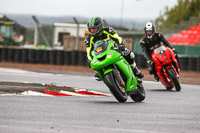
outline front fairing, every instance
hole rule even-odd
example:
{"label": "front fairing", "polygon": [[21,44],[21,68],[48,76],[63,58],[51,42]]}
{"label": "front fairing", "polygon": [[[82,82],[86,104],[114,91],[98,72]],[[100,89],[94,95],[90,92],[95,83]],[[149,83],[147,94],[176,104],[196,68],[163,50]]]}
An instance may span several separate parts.
{"label": "front fairing", "polygon": [[179,67],[176,59],[175,58],[173,51],[169,48],[167,47],[161,46],[157,48],[156,48],[152,54],[152,59],[154,60],[155,64],[155,68],[158,76],[163,85],[167,86],[165,87],[170,87],[174,85],[168,80],[168,75],[166,71],[166,70],[170,68],[174,69],[174,70],[176,74],[179,73]]}
{"label": "front fairing", "polygon": [[172,61],[172,53],[170,52],[173,52],[169,49],[163,46],[161,46],[155,49],[154,50],[152,54],[152,58],[154,61],[156,65],[163,65],[161,66],[168,64],[170,64]]}
{"label": "front fairing", "polygon": [[[131,91],[137,87],[137,81],[135,77],[129,64],[120,53],[115,50],[114,49],[114,44],[112,41],[107,47],[107,48],[105,51],[104,48],[106,47],[98,48],[102,46],[95,47],[94,51],[92,53],[93,58],[91,62],[91,68],[99,73],[100,78],[103,80],[103,75],[106,75],[108,71],[109,72],[113,71],[113,70],[117,68],[113,67],[109,67],[107,66],[112,66],[116,65],[124,75],[126,78],[127,79],[126,84],[126,91]],[[105,72],[101,70],[106,70],[106,72]]]}
{"label": "front fairing", "polygon": [[[103,46],[96,47],[92,53],[93,58],[91,62],[91,68],[97,71],[102,68],[107,66],[111,64],[113,64],[117,61],[120,60],[121,56],[122,55],[115,50],[114,49],[114,42],[110,42],[107,46],[107,48],[105,45]],[[106,51],[105,49],[106,47]]]}

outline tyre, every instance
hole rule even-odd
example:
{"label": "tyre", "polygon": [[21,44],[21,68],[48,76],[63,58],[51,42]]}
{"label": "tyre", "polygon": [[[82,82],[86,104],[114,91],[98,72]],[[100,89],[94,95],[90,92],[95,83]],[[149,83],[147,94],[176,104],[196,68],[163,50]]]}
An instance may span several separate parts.
{"label": "tyre", "polygon": [[170,80],[173,84],[175,87],[176,91],[180,91],[181,89],[181,87],[177,77],[173,69],[171,68],[166,70],[168,71],[167,72]]}
{"label": "tyre", "polygon": [[172,87],[166,87],[167,90],[172,90],[174,88]]}
{"label": "tyre", "polygon": [[120,84],[114,75],[113,72],[109,72],[111,73],[106,74],[104,78],[105,78],[106,84],[108,87],[110,91],[116,99],[120,102],[126,102],[127,100],[127,94],[125,86],[121,86]]}
{"label": "tyre", "polygon": [[130,95],[131,99],[135,102],[142,102],[145,98],[146,96],[144,88],[142,84],[143,83],[138,83],[137,88],[137,93],[135,94]]}

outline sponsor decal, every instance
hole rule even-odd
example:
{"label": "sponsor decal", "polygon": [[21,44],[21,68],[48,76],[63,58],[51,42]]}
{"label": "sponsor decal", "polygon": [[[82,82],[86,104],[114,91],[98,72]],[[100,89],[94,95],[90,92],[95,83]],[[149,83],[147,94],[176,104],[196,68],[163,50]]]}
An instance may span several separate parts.
{"label": "sponsor decal", "polygon": [[108,57],[106,58],[111,58],[113,54],[114,53],[109,53]]}
{"label": "sponsor decal", "polygon": [[157,54],[161,51],[159,50],[157,50],[156,53]]}
{"label": "sponsor decal", "polygon": [[93,64],[96,65],[98,64],[98,61],[97,61]]}
{"label": "sponsor decal", "polygon": [[98,54],[101,50],[102,52],[102,47],[98,47],[100,48],[97,48],[97,49]]}

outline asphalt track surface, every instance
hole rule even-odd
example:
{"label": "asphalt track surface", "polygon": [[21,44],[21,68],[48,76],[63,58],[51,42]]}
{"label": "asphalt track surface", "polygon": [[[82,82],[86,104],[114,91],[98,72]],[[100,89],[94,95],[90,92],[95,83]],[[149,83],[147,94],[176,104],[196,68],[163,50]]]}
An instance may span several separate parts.
{"label": "asphalt track surface", "polygon": [[[119,133],[127,133],[131,132],[136,133],[200,133],[200,86],[181,84],[182,88],[181,92],[170,91],[166,91],[164,87],[158,82],[154,82],[144,81],[144,85],[146,92],[146,99],[141,103],[135,103],[129,98],[126,103],[118,103],[115,98],[111,96],[101,97],[61,97],[57,96],[53,97],[33,96],[11,95],[0,95],[0,133],[47,133],[51,132],[66,133]],[[13,69],[0,68],[0,82],[19,82],[40,83],[44,83],[48,84],[53,83],[59,86],[68,86],[99,91],[105,93],[109,93],[107,87],[101,82],[95,81],[91,76],[74,74],[64,74],[42,73]]]}

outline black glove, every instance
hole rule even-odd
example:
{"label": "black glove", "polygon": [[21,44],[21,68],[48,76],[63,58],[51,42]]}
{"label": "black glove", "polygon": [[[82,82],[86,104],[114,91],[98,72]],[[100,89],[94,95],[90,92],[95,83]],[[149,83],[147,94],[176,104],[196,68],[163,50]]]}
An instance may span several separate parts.
{"label": "black glove", "polygon": [[154,67],[153,69],[154,65],[153,67],[154,61],[150,60],[147,61],[147,62],[149,66],[149,73],[152,74],[153,74],[153,73]]}
{"label": "black glove", "polygon": [[91,61],[89,60],[87,60],[86,65],[90,67],[88,68],[91,68]]}
{"label": "black glove", "polygon": [[177,52],[174,47],[172,50],[175,55],[177,55]]}
{"label": "black glove", "polygon": [[149,66],[152,66],[154,62],[155,61],[149,60],[147,62]]}
{"label": "black glove", "polygon": [[125,51],[125,46],[121,44],[118,46],[119,51],[120,50],[121,51]]}

